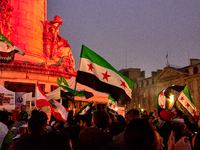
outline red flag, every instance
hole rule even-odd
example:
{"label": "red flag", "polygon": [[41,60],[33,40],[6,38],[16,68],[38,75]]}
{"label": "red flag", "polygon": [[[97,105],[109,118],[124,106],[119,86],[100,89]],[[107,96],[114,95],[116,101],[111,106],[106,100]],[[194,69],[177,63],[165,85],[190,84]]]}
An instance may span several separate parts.
{"label": "red flag", "polygon": [[53,115],[57,120],[61,120],[65,122],[67,121],[68,113],[68,112],[63,105],[49,97],[46,96],[41,89],[41,88],[37,81],[36,84],[35,94],[36,102],[36,107],[49,106],[51,109],[51,111]]}

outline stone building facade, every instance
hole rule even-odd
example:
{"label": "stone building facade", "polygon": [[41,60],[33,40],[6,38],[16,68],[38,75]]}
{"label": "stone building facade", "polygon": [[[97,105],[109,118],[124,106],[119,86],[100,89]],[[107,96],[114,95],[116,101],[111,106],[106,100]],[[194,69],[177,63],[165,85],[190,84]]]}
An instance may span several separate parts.
{"label": "stone building facade", "polygon": [[[132,93],[132,98],[131,102],[127,105],[127,110],[129,110],[133,108],[141,110],[146,110],[149,112],[156,110],[156,100],[159,92],[164,89],[170,86],[174,85],[178,85],[182,86],[187,85],[190,91],[191,96],[197,108],[197,111],[199,114],[200,110],[200,100],[199,102],[200,94],[200,60],[198,59],[190,59],[190,65],[182,68],[175,68],[170,66],[170,65],[166,67],[162,70],[158,70],[154,72],[152,72],[152,76],[148,78],[145,78],[144,73],[144,72],[137,68],[132,68],[120,70],[120,72],[128,77],[133,81],[135,82],[134,87]],[[178,95],[174,96],[177,97]]]}

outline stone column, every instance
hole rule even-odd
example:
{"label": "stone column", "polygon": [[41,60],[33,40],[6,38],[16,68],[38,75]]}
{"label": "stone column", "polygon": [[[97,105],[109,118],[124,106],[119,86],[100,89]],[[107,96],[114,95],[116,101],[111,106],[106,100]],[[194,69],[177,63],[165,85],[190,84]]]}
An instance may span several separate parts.
{"label": "stone column", "polygon": [[193,67],[189,67],[188,69],[189,73],[189,75],[193,75],[194,73],[194,68]]}
{"label": "stone column", "polygon": [[200,64],[197,65],[198,71],[197,73],[199,74],[200,72]]}
{"label": "stone column", "polygon": [[23,56],[16,54],[15,56],[15,60],[31,62],[35,63],[39,63],[44,62],[43,49],[43,23],[46,19],[46,5],[47,1],[45,0],[10,0],[10,4],[14,8],[11,20],[11,24],[14,29],[10,39],[13,44],[14,42],[14,44],[25,52],[25,55]]}

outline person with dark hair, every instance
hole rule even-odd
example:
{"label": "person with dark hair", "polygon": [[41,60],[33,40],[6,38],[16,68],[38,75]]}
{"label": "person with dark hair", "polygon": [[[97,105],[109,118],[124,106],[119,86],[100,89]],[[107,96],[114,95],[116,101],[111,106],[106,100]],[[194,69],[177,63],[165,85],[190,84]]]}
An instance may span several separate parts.
{"label": "person with dark hair", "polygon": [[110,133],[114,136],[118,135],[119,134],[124,131],[124,127],[123,127],[122,123],[118,122],[113,122],[111,125],[110,129]]}
{"label": "person with dark hair", "polygon": [[107,112],[101,110],[94,112],[94,113],[92,117],[92,123],[94,127],[86,128],[82,130],[81,131],[79,135],[79,139],[82,149],[98,150],[99,149],[108,149],[108,147],[115,147],[117,146],[113,144],[112,141],[113,136],[109,133],[108,134],[107,129],[109,125],[109,116]]}
{"label": "person with dark hair", "polygon": [[93,123],[96,128],[103,130],[107,129],[109,125],[109,116],[107,112],[103,111],[97,111],[93,114],[92,121]]}
{"label": "person with dark hair", "polygon": [[46,125],[46,121],[44,117],[44,116],[39,113],[37,113],[30,118],[28,122],[28,128],[27,126],[28,132],[29,133],[22,134],[20,137],[20,139],[15,141],[11,144],[10,145],[8,149],[11,150],[25,150],[30,149],[28,150],[33,150],[37,149],[38,150],[42,148],[43,146],[43,139],[44,141],[43,135],[45,132]]}
{"label": "person with dark hair", "polygon": [[42,135],[44,133],[46,124],[46,121],[43,115],[38,113],[38,114],[35,115],[30,118],[28,124],[28,133],[31,134],[37,134]]}
{"label": "person with dark hair", "polygon": [[52,131],[55,131],[60,132],[64,127],[65,122],[64,124],[64,122],[60,120],[56,120],[53,124],[52,122],[53,127],[52,125]]}
{"label": "person with dark hair", "polygon": [[39,111],[38,113],[42,115],[44,118],[45,124],[47,124],[48,118],[47,114],[43,111]]}
{"label": "person with dark hair", "polygon": [[129,110],[125,116],[127,124],[134,119],[140,118],[139,117],[139,110],[135,109],[130,109],[132,110]]}
{"label": "person with dark hair", "polygon": [[35,109],[31,111],[30,117],[31,117],[39,112],[39,110]]}
{"label": "person with dark hair", "polygon": [[149,120],[149,116],[146,110],[144,110],[141,116],[142,119],[146,119]]}
{"label": "person with dark hair", "polygon": [[23,121],[27,122],[28,120],[28,113],[26,111],[26,107],[27,106],[23,105],[21,107],[21,112],[20,113],[21,117],[21,121]]}
{"label": "person with dark hair", "polygon": [[183,123],[185,123],[183,117],[183,112],[179,110],[175,110],[175,116],[173,120],[173,121],[177,121]]}
{"label": "person with dark hair", "polygon": [[153,116],[149,116],[149,118],[148,122],[151,124],[153,124],[155,120],[155,117]]}
{"label": "person with dark hair", "polygon": [[155,132],[153,128],[150,124],[146,119],[133,119],[128,125],[125,131],[124,138],[124,150],[155,150],[157,149],[157,145],[156,136]]}
{"label": "person with dark hair", "polygon": [[125,126],[126,128],[126,123],[125,118],[121,115],[116,115],[118,116],[114,116],[114,120],[111,124],[110,128],[109,128],[111,135],[112,133],[114,137],[115,136],[124,131]]}
{"label": "person with dark hair", "polygon": [[[130,109],[132,110],[129,110],[125,116],[127,126],[129,123],[129,122],[135,119],[139,118],[140,115],[139,110],[135,109]],[[124,143],[124,131],[122,131],[122,132],[115,136],[114,137],[113,139],[115,144],[120,145],[122,146]]]}
{"label": "person with dark hair", "polygon": [[126,122],[125,118],[121,115],[117,115],[116,118],[117,118],[117,122],[120,122],[122,125],[124,129],[126,126]]}
{"label": "person with dark hair", "polygon": [[61,132],[61,133],[68,134],[69,134],[69,138],[71,139],[73,148],[75,150],[79,150],[83,147],[80,147],[79,140],[79,134],[81,130],[80,126],[77,124],[73,125],[72,125],[68,127],[63,129]]}
{"label": "person with dark hair", "polygon": [[8,114],[8,121],[6,123],[7,127],[10,128],[10,126],[14,124],[15,122],[13,120],[13,114],[10,112],[6,113]]}
{"label": "person with dark hair", "polygon": [[93,115],[87,113],[81,116],[80,117],[80,127],[83,128],[87,128],[91,126],[92,116]]}
{"label": "person with dark hair", "polygon": [[8,147],[13,141],[13,136],[11,131],[7,129],[9,128],[6,126],[6,122],[8,121],[8,116],[7,112],[3,111],[0,111],[0,149],[3,150],[9,149],[8,148]]}
{"label": "person with dark hair", "polygon": [[43,150],[73,150],[72,148],[72,144],[68,134],[61,133],[59,132],[53,131],[48,134],[46,136],[44,140]]}
{"label": "person with dark hair", "polygon": [[[13,124],[10,126],[10,128],[13,134],[14,140],[19,139],[21,134],[23,133],[21,132],[28,132],[26,131],[27,127],[27,123],[26,122],[21,120],[22,121],[17,121]],[[46,113],[42,111],[39,111],[35,109],[31,111],[30,118],[35,115],[39,113],[43,116],[46,122],[47,125],[47,118],[48,120]]]}

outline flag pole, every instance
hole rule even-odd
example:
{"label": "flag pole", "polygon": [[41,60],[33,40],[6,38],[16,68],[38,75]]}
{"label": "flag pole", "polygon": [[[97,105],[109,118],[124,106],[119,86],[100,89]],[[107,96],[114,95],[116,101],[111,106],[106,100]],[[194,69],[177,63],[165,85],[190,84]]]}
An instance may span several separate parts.
{"label": "flag pole", "polygon": [[[75,93],[77,84],[77,80],[75,80],[75,84],[73,97],[74,105],[76,103],[75,98],[74,100],[75,96]],[[78,69],[79,71],[80,65],[81,57],[80,59],[79,57],[79,62]],[[82,44],[81,52],[82,52],[83,46]],[[78,70],[77,73],[78,75]],[[76,77],[77,79],[77,74]]]}
{"label": "flag pole", "polygon": [[168,51],[166,55],[167,61],[167,67],[169,67],[168,56]]}
{"label": "flag pole", "polygon": [[77,82],[75,80],[75,84],[73,97],[73,103],[76,104],[75,98],[75,94]]}

